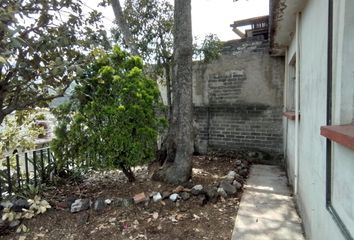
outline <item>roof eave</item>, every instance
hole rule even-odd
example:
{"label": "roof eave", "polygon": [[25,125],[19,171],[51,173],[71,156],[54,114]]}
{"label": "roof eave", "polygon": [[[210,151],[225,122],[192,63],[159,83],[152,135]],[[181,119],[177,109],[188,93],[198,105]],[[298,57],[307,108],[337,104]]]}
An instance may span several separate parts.
{"label": "roof eave", "polygon": [[286,49],[289,45],[296,28],[296,14],[303,9],[304,5],[306,4],[307,0],[296,0],[298,1],[290,0],[271,0],[269,5],[270,9],[270,29],[269,27],[270,35],[270,54],[277,56],[283,56]]}

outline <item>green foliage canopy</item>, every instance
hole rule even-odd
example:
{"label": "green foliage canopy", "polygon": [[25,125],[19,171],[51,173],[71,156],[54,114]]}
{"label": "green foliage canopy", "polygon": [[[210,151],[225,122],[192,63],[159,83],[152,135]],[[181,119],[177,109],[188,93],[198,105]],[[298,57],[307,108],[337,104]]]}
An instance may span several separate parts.
{"label": "green foliage canopy", "polygon": [[87,52],[96,45],[109,46],[109,42],[101,22],[100,23],[101,14],[96,11],[88,13],[82,10],[83,3],[79,0],[1,0],[0,5],[0,125],[5,116],[16,110],[22,110],[35,107],[62,95],[71,82],[82,70],[82,66],[87,64],[86,59]]}
{"label": "green foliage canopy", "polygon": [[[171,64],[173,51],[173,35],[172,33],[174,20],[173,13],[173,7],[167,0],[134,0],[130,1],[126,1],[125,3],[123,12],[138,51],[145,61],[154,64],[154,72],[161,77],[163,75],[162,71],[165,65],[169,66]],[[117,40],[121,39],[120,30],[118,29],[114,31]]]}
{"label": "green foliage canopy", "polygon": [[81,80],[74,90],[74,94],[70,102],[62,106],[56,113],[59,122],[55,138],[52,143],[55,154],[64,165],[68,162],[74,161],[78,164],[84,163],[90,158],[91,166],[101,168],[121,168],[125,173],[130,171],[130,167],[141,164],[153,159],[155,156],[158,127],[161,122],[156,113],[159,107],[159,92],[156,81],[146,78],[143,73],[143,63],[139,57],[129,55],[118,47],[114,47],[111,53],[107,53],[101,50],[93,50],[92,55],[94,62],[88,66]]}
{"label": "green foliage canopy", "polygon": [[219,38],[214,34],[209,34],[208,36],[207,34],[201,44],[195,44],[194,47],[194,58],[199,60],[206,64],[210,63],[214,60],[218,59],[221,53],[221,52],[223,45]]}

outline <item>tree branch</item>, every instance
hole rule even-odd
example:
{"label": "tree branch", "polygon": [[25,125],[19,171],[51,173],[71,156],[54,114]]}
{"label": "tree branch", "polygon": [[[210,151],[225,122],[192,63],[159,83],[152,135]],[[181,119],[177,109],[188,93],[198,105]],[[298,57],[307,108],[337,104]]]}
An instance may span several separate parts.
{"label": "tree branch", "polygon": [[66,85],[63,90],[59,91],[61,92],[55,95],[47,96],[45,96],[41,95],[31,100],[25,101],[21,103],[17,102],[15,102],[11,104],[6,108],[1,111],[4,113],[5,113],[5,115],[9,114],[16,110],[25,110],[31,107],[34,107],[37,103],[41,102],[45,102],[50,101],[54,99],[59,97],[63,97],[66,91],[69,87],[71,83],[70,83]]}
{"label": "tree branch", "polygon": [[112,0],[112,6],[116,19],[118,26],[120,29],[123,35],[123,38],[125,43],[131,51],[132,54],[135,55],[139,55],[136,44],[132,36],[131,32],[125,19],[123,13],[119,0]]}

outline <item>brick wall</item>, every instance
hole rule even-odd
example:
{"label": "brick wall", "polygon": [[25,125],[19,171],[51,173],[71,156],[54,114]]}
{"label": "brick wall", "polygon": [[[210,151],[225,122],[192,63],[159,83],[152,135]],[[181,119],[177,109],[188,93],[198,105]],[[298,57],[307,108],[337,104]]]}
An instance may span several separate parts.
{"label": "brick wall", "polygon": [[195,112],[196,137],[195,146],[196,151],[201,152],[218,149],[234,150],[241,149],[253,149],[282,153],[282,114],[284,66],[283,59],[271,57],[268,53],[268,41],[257,38],[226,42],[220,59],[208,65],[198,64],[194,65],[193,93]]}
{"label": "brick wall", "polygon": [[230,103],[237,102],[241,93],[243,82],[247,79],[243,71],[235,71],[223,75],[215,74],[209,77],[209,104],[225,104]]}
{"label": "brick wall", "polygon": [[282,117],[282,108],[259,105],[217,105],[208,107],[195,107],[195,116],[197,120],[197,126],[196,147],[200,146],[202,152],[206,146],[207,150],[224,149],[230,150],[239,149],[257,149],[269,152],[282,152]]}

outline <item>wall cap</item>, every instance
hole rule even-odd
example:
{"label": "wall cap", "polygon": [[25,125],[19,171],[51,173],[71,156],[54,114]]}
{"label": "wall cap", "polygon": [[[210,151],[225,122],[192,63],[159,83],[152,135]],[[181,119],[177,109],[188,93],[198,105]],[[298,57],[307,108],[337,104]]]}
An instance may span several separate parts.
{"label": "wall cap", "polygon": [[346,125],[321,126],[321,135],[329,139],[354,151],[354,124],[350,124]]}
{"label": "wall cap", "polygon": [[[291,111],[287,111],[289,112],[283,112],[283,117],[284,115],[287,119],[295,121],[296,117],[296,113]],[[298,114],[298,118],[300,121],[300,114]]]}

